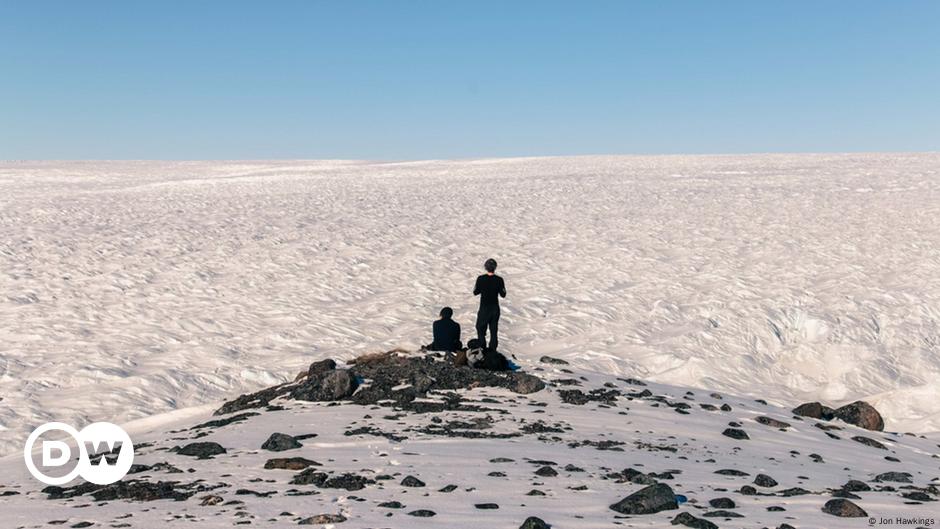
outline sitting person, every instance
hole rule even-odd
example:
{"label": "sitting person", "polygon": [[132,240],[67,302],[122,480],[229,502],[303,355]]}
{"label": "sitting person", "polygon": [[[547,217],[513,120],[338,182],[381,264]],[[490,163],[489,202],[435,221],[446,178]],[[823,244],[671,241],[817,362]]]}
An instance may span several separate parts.
{"label": "sitting person", "polygon": [[433,334],[433,343],[426,348],[433,351],[454,352],[462,349],[462,343],[460,339],[461,331],[460,325],[452,319],[453,311],[450,307],[444,307],[440,312],[440,319],[434,321],[432,328]]}

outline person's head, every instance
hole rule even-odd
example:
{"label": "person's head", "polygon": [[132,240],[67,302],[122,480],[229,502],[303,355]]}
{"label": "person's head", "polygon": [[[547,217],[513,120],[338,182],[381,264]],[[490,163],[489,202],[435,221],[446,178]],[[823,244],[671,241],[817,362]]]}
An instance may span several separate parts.
{"label": "person's head", "polygon": [[449,307],[445,307],[441,309],[440,313],[440,317],[443,319],[448,320],[446,319],[451,319],[453,315],[453,309]]}
{"label": "person's head", "polygon": [[495,273],[497,267],[497,263],[494,259],[490,258],[491,259],[487,259],[484,265],[485,270],[489,273]]}

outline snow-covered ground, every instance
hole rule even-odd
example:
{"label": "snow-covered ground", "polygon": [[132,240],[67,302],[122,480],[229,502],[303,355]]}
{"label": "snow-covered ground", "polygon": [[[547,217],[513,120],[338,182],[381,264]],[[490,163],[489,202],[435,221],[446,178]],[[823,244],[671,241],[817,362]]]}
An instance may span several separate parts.
{"label": "snow-covered ground", "polygon": [[501,324],[503,349],[526,359],[548,353],[571,361],[574,367],[762,398],[787,407],[816,398],[835,405],[863,397],[885,414],[888,431],[940,431],[940,154],[822,155],[590,157],[388,163],[341,162],[1,162],[0,171],[0,455],[20,450],[30,429],[53,418],[79,426],[98,419],[122,423],[166,411],[205,404],[281,381],[320,357],[349,358],[359,353],[428,342],[430,323],[442,305],[451,305],[467,333],[472,327],[475,302],[469,291],[485,257],[496,257],[509,287]]}
{"label": "snow-covered ground", "polygon": [[[345,517],[336,527],[438,528],[519,527],[528,516],[537,516],[557,528],[635,527],[664,529],[681,511],[728,528],[786,527],[840,529],[868,527],[868,517],[921,519],[909,527],[933,527],[937,519],[939,435],[919,436],[869,431],[837,421],[828,423],[795,417],[787,409],[717,393],[624,379],[605,374],[522,360],[523,369],[548,381],[549,388],[525,395],[490,387],[458,391],[460,410],[432,411],[384,406],[277,400],[273,408],[250,409],[218,418],[206,411],[182,418],[155,418],[129,428],[137,446],[135,464],[143,465],[126,477],[126,483],[164,484],[160,497],[174,490],[187,498],[132,502],[89,491],[73,498],[50,498],[27,473],[19,455],[0,458],[0,509],[6,527],[139,527],[229,527],[240,524],[283,528],[322,514]],[[652,479],[689,499],[678,508],[624,518],[608,506],[642,489]],[[837,518],[821,510],[851,480],[864,483],[849,498],[867,514],[861,518]],[[313,435],[291,449],[273,453],[261,447],[274,431],[294,436]],[[226,452],[202,460],[173,450],[195,443],[217,443]],[[304,458],[307,470],[265,469],[274,458]],[[592,403],[566,398],[564,391],[606,392]],[[743,440],[724,435],[729,425],[748,434]],[[441,393],[429,393],[420,403],[440,402]],[[236,419],[233,423],[199,426],[207,421]]]}

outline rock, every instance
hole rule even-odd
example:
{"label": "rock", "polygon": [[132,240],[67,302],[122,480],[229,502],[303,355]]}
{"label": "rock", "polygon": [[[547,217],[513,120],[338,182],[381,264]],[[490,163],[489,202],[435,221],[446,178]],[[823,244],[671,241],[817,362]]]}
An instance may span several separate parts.
{"label": "rock", "polygon": [[791,425],[788,423],[764,416],[760,416],[755,419],[758,423],[766,425],[775,428],[785,429],[790,427]]}
{"label": "rock", "polygon": [[262,444],[261,449],[278,452],[292,449],[301,448],[302,444],[297,441],[293,436],[281,433],[272,433],[270,437]]}
{"label": "rock", "polygon": [[486,510],[494,510],[499,509],[499,505],[495,503],[481,503],[479,504],[475,504],[475,508],[477,509]]}
{"label": "rock", "polygon": [[687,512],[682,512],[674,518],[671,522],[672,525],[681,525],[697,529],[718,529],[717,525],[709,521],[694,517],[694,516]]}
{"label": "rock", "polygon": [[540,391],[546,386],[543,381],[537,377],[526,373],[513,373],[507,388],[516,393],[523,394],[528,394]]}
{"label": "rock", "polygon": [[853,436],[852,440],[871,447],[883,450],[887,450],[887,448],[881,443],[873,439],[867,437],[861,436]]}
{"label": "rock", "polygon": [[540,362],[549,364],[562,365],[567,365],[570,363],[562,359],[555,358],[548,356],[543,356],[540,358]]}
{"label": "rock", "polygon": [[310,366],[307,372],[309,376],[317,376],[327,372],[335,370],[337,365],[335,361],[331,359],[326,359],[321,361],[313,362]]}
{"label": "rock", "polygon": [[865,511],[849,500],[840,498],[838,499],[832,499],[827,502],[822,509],[822,511],[828,514],[839,517],[867,517],[868,515]]}
{"label": "rock", "polygon": [[413,476],[409,475],[404,478],[400,483],[402,486],[413,487],[424,487],[426,484],[419,479]]}
{"label": "rock", "polygon": [[872,490],[870,486],[863,482],[858,480],[850,480],[841,488],[844,490],[853,492],[864,491],[868,491]]}
{"label": "rock", "polygon": [[203,506],[213,506],[221,504],[224,501],[222,497],[217,495],[208,495],[201,498],[200,505]]}
{"label": "rock", "polygon": [[723,497],[709,500],[709,505],[714,508],[719,509],[733,509],[737,507],[734,501],[729,498]]}
{"label": "rock", "polygon": [[724,510],[716,510],[704,513],[702,516],[712,518],[743,518],[744,516],[736,512]]}
{"label": "rock", "polygon": [[321,525],[345,522],[347,519],[343,516],[339,514],[320,514],[315,516],[304,519],[297,523],[300,525]]}
{"label": "rock", "polygon": [[196,442],[185,445],[176,452],[180,455],[197,457],[199,459],[207,459],[217,455],[226,453],[226,449],[219,444],[214,442]]}
{"label": "rock", "polygon": [[874,478],[874,481],[879,482],[889,482],[908,483],[912,483],[912,474],[905,472],[896,472],[892,471],[879,474]]}
{"label": "rock", "polygon": [[550,529],[551,526],[549,525],[543,520],[537,517],[532,516],[527,518],[519,528],[520,529]]}
{"label": "rock", "polygon": [[831,420],[834,416],[834,410],[817,402],[812,402],[810,403],[805,403],[792,410],[793,414],[800,416],[826,420],[826,421]]}
{"label": "rock", "polygon": [[777,486],[778,482],[771,477],[765,474],[758,474],[754,480],[754,484],[758,486],[763,487],[769,488]]}
{"label": "rock", "polygon": [[753,496],[758,494],[757,489],[752,486],[748,485],[743,485],[738,491],[741,495]]}
{"label": "rock", "polygon": [[379,503],[378,506],[379,507],[394,509],[399,509],[404,508],[403,504],[397,501],[389,501],[387,502]]}
{"label": "rock", "polygon": [[812,494],[812,492],[806,489],[799,487],[794,487],[778,491],[778,494],[783,497],[790,497],[795,496]]}
{"label": "rock", "polygon": [[678,509],[677,501],[673,490],[668,485],[661,483],[647,486],[614,504],[610,505],[611,509],[623,514],[651,514],[666,510],[673,510]]}
{"label": "rock", "polygon": [[541,467],[535,471],[535,474],[542,477],[556,477],[559,473],[551,467],[546,465]]}
{"label": "rock", "polygon": [[722,433],[722,435],[735,439],[740,440],[747,440],[750,438],[745,431],[740,429],[734,428],[726,428]]}
{"label": "rock", "polygon": [[87,482],[71,487],[65,488],[54,486],[45,487],[42,492],[48,494],[48,499],[59,499],[75,497],[90,493],[96,501],[111,501],[122,499],[144,502],[171,499],[175,501],[185,501],[197,492],[198,483],[183,484],[178,482],[168,482],[160,481],[155,483],[146,481],[132,480],[123,480],[104,486]]}
{"label": "rock", "polygon": [[411,516],[418,517],[431,517],[436,516],[436,513],[433,511],[425,509],[421,509],[413,511],[407,513]]}
{"label": "rock", "polygon": [[564,403],[576,405],[583,405],[589,402],[590,398],[581,390],[573,389],[571,390],[561,390],[557,393]]}
{"label": "rock", "polygon": [[321,466],[318,462],[301,457],[292,457],[290,458],[276,458],[270,459],[265,463],[264,468],[269,469],[302,470],[311,466]]}
{"label": "rock", "polygon": [[876,431],[884,431],[884,422],[879,412],[869,404],[863,401],[857,401],[841,407],[835,410],[834,416],[847,423],[855,425],[865,429]]}
{"label": "rock", "polygon": [[438,490],[440,491],[437,491],[443,493],[448,493],[452,492],[457,489],[457,485],[451,484],[450,484]]}
{"label": "rock", "polygon": [[716,474],[730,476],[740,477],[749,476],[749,473],[741,471],[734,469],[721,469],[714,472]]}
{"label": "rock", "polygon": [[352,396],[358,386],[358,382],[350,370],[343,369],[330,371],[311,377],[301,383],[290,392],[290,397],[297,400],[314,401],[330,401],[343,400]]}

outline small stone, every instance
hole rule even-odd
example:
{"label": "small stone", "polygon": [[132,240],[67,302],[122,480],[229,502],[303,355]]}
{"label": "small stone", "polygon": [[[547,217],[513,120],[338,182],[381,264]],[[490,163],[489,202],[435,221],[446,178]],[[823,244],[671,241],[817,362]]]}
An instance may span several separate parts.
{"label": "small stone", "polygon": [[531,516],[526,519],[520,527],[519,529],[550,529],[550,526],[543,520],[537,517]]}
{"label": "small stone", "polygon": [[555,358],[548,356],[543,356],[540,358],[540,362],[545,363],[559,365],[567,365],[570,363],[562,359]]}
{"label": "small stone", "polygon": [[671,522],[672,525],[681,525],[697,529],[718,529],[717,525],[709,521],[694,517],[694,516],[687,512],[682,512],[674,518]]}
{"label": "small stone", "polygon": [[881,443],[873,439],[863,436],[853,436],[852,440],[871,447],[883,450],[887,450],[887,448]]}
{"label": "small stone", "polygon": [[754,484],[758,486],[763,487],[769,488],[777,486],[778,482],[771,477],[765,474],[758,474],[754,480]]}
{"label": "small stone", "polygon": [[733,428],[726,428],[722,433],[722,435],[735,439],[740,440],[746,440],[750,439],[746,432],[744,430]]}
{"label": "small stone", "polygon": [[217,495],[208,495],[201,498],[200,506],[213,506],[221,504],[224,501],[222,497]]}
{"label": "small stone", "polygon": [[320,514],[302,520],[297,524],[302,525],[321,525],[346,522],[346,518],[339,514]]}
{"label": "small stone", "polygon": [[544,477],[556,477],[559,473],[551,467],[546,465],[541,467],[535,471],[535,474]]}
{"label": "small stone", "polygon": [[769,426],[775,428],[785,429],[790,427],[791,425],[788,423],[764,416],[760,416],[755,419],[758,423]]}
{"label": "small stone", "polygon": [[424,487],[426,484],[419,479],[413,476],[409,475],[404,478],[401,482],[401,486],[414,487]]}

